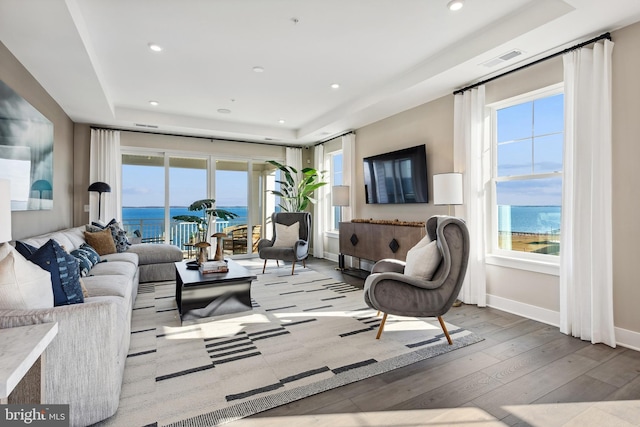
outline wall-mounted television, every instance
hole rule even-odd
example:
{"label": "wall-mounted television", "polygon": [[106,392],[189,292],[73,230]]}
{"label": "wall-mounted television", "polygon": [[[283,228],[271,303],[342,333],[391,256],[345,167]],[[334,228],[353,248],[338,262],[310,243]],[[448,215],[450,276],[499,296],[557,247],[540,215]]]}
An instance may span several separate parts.
{"label": "wall-mounted television", "polygon": [[364,158],[364,179],[366,204],[373,204],[428,203],[428,197],[426,155],[426,149],[425,144],[408,148]]}

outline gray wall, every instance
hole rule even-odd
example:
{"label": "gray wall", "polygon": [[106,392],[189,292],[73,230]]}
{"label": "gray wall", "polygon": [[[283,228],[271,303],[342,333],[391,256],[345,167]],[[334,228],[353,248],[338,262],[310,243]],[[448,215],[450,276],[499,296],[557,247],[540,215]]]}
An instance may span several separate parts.
{"label": "gray wall", "polygon": [[22,66],[6,47],[0,42],[0,79],[26,100],[49,120],[54,124],[54,136],[53,209],[40,211],[18,211],[12,213],[12,236],[14,240],[33,235],[68,227],[72,225],[73,219],[72,205],[73,201],[73,165],[71,159],[73,159],[73,138],[74,124],[55,101],[48,94],[26,69]]}

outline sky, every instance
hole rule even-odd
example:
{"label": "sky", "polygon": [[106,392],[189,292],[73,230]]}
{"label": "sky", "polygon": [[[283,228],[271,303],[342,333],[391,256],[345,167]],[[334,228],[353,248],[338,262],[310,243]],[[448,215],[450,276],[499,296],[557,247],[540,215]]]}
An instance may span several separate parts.
{"label": "sky", "polygon": [[[536,173],[562,172],[564,113],[564,96],[561,94],[497,110],[498,172],[498,177],[525,175]],[[496,188],[498,205],[561,206],[561,190],[562,183],[560,178],[546,178],[504,182],[498,182]]]}
{"label": "sky", "polygon": [[[145,166],[123,165],[122,172],[122,180],[123,184],[122,201],[123,207],[164,206],[164,185],[158,183],[164,183],[164,168],[157,166]],[[207,184],[206,171],[202,169],[172,168],[170,170],[170,206],[188,206],[193,202],[207,197],[206,190]],[[234,171],[216,171],[216,203],[218,207],[228,206],[247,206],[247,173]]]}

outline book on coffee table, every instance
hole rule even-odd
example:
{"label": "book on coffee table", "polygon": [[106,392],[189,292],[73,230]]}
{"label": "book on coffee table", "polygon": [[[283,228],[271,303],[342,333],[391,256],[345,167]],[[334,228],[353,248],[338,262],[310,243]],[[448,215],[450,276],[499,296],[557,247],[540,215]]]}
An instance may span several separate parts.
{"label": "book on coffee table", "polygon": [[219,273],[228,272],[228,267],[226,262],[222,261],[206,261],[200,265],[199,269],[202,274],[215,273]]}

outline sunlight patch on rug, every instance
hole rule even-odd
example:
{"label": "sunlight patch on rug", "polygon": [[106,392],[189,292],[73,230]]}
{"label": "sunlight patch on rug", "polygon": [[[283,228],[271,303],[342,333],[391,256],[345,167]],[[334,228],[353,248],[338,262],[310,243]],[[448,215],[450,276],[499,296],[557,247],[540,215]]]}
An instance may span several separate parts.
{"label": "sunlight patch on rug", "polygon": [[242,418],[328,390],[386,372],[481,341],[475,334],[447,323],[454,344],[449,346],[436,320],[389,316],[381,340],[374,339],[381,319],[364,303],[362,290],[308,269],[299,269],[294,276],[283,273],[289,268],[270,268],[263,276],[260,265],[243,262],[258,277],[251,286],[253,310],[190,322],[181,323],[175,304],[175,284],[170,282],[159,283],[138,295],[133,313],[131,341],[118,413],[99,425],[106,425],[211,426]]}

